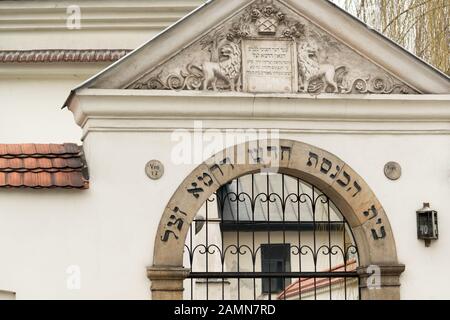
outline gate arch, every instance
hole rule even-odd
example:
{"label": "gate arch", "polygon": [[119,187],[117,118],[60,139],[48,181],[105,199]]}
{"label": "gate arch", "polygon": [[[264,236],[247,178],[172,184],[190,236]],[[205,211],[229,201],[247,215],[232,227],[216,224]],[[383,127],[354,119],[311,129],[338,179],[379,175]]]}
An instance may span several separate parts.
{"label": "gate arch", "polygon": [[[183,283],[190,270],[183,268],[183,253],[185,241],[191,224],[202,205],[218,188],[232,180],[241,176],[275,168],[277,172],[299,178],[321,189],[333,202],[341,212],[352,230],[358,249],[360,265],[358,269],[360,280],[361,299],[400,299],[399,278],[405,267],[398,263],[394,238],[388,218],[381,204],[365,181],[349,166],[336,156],[324,150],[305,143],[292,140],[280,139],[282,140],[262,140],[252,141],[230,147],[213,156],[195,168],[181,184],[169,201],[162,215],[155,240],[153,266],[147,269],[148,276],[152,283],[152,299],[182,299]],[[367,285],[368,279],[374,271],[379,278],[374,282],[380,286],[372,287]]]}

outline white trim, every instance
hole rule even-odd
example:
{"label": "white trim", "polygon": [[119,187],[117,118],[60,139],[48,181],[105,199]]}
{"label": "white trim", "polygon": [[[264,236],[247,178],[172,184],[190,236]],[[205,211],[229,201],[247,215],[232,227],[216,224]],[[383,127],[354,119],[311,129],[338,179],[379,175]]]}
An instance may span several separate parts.
{"label": "white trim", "polygon": [[41,79],[46,78],[53,78],[58,79],[62,78],[67,79],[77,79],[81,81],[101,70],[110,64],[110,62],[92,62],[88,63],[78,62],[59,62],[55,63],[8,63],[0,64],[0,78],[4,79],[31,78]]}
{"label": "white trim", "polygon": [[39,1],[39,5],[34,1],[0,1],[0,31],[27,31],[40,30],[45,31],[67,30],[66,25],[67,17],[66,10],[68,6],[77,5],[81,10],[81,22],[84,30],[120,30],[133,29],[150,30],[154,29],[161,30],[180,19],[188,12],[192,11],[205,1],[199,0],[155,1],[137,0],[118,1],[114,0],[104,1],[96,1],[90,0],[86,1],[75,0],[71,1]]}
{"label": "white trim", "polygon": [[128,132],[171,131],[182,128],[189,130],[193,120],[203,120],[206,128],[220,129],[245,128],[278,129],[283,133],[322,133],[371,134],[450,134],[450,95],[342,95],[330,94],[318,96],[290,94],[263,94],[196,92],[192,91],[109,90],[108,89],[83,89],[74,98],[70,108],[78,125],[84,129],[84,137],[90,132]]}

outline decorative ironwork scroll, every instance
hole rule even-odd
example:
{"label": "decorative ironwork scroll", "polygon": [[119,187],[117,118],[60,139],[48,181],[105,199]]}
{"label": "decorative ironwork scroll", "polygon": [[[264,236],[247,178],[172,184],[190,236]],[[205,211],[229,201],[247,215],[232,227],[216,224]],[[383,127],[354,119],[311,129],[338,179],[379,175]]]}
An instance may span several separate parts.
{"label": "decorative ironwork scroll", "polygon": [[[250,174],[234,180],[223,186],[208,199],[194,220],[188,235],[185,246],[185,267],[191,268],[191,272],[185,284],[185,299],[281,299],[298,300],[321,299],[359,299],[358,276],[355,269],[359,264],[358,251],[350,228],[340,212],[327,196],[315,187],[299,179],[283,174]],[[371,217],[377,214],[375,209],[371,208],[363,214]]]}

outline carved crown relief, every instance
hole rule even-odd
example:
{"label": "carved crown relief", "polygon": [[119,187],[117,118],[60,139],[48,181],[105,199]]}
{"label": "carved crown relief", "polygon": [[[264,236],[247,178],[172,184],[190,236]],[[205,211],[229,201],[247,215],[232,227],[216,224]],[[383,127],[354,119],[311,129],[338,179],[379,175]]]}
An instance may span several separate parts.
{"label": "carved crown relief", "polygon": [[364,94],[368,93],[385,94],[399,93],[408,94],[416,91],[357,53],[278,1],[258,0],[202,37],[201,39],[167,60],[127,87],[129,89],[166,90],[193,90],[306,93],[316,94],[327,93],[355,93]]}

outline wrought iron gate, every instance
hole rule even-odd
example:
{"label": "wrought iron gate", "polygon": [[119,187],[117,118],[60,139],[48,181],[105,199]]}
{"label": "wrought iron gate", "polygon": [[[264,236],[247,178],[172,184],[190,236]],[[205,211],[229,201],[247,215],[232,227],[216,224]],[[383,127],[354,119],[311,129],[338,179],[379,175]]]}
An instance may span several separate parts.
{"label": "wrought iron gate", "polygon": [[359,262],[357,248],[350,228],[337,208],[325,194],[315,187],[297,178],[282,174],[264,174],[259,173],[244,176],[234,180],[219,189],[203,206],[194,220],[186,240],[185,249],[185,265],[192,270],[185,284],[185,299],[324,299],[359,299],[359,282],[356,270]]}

